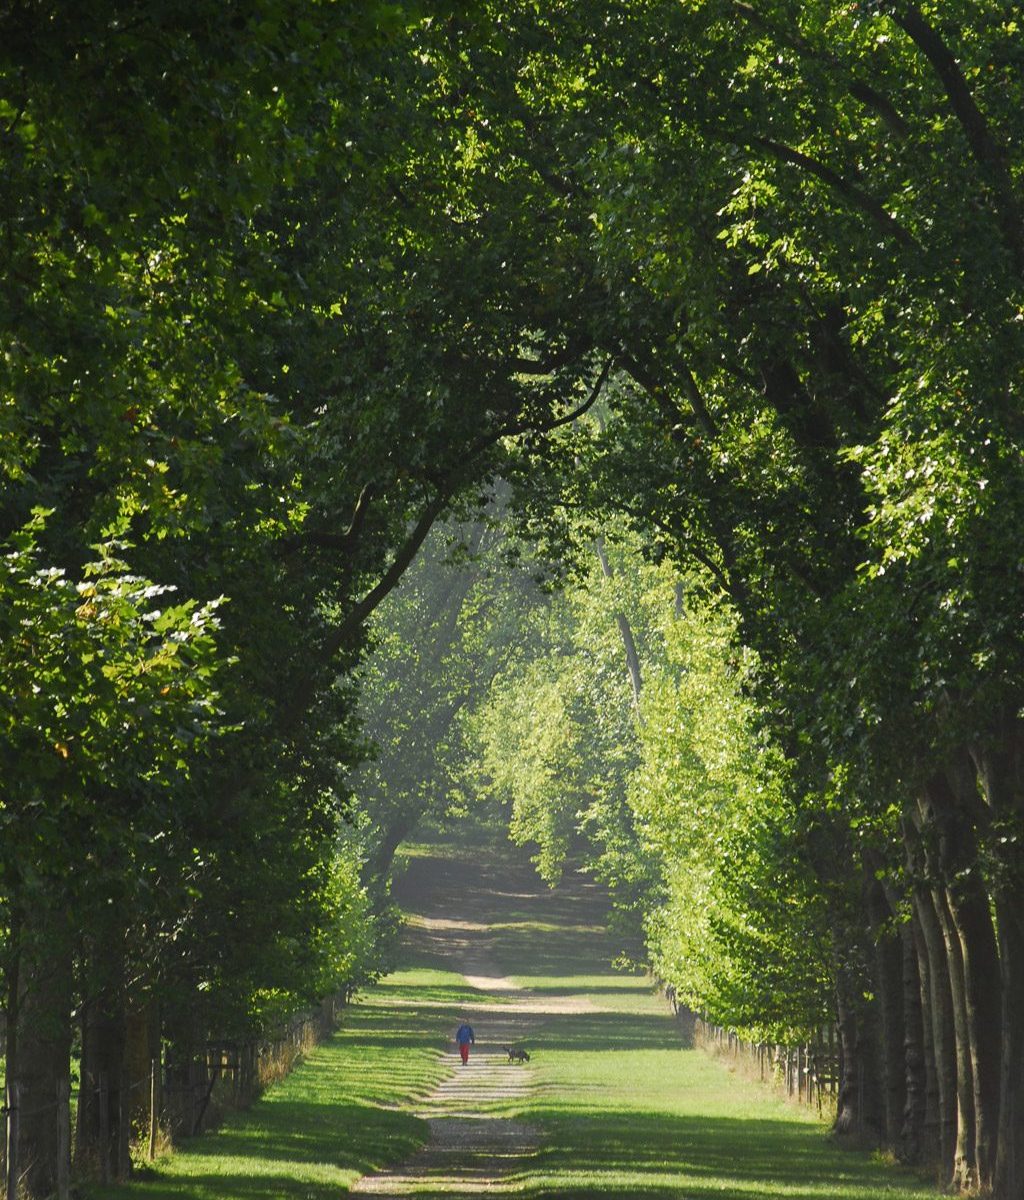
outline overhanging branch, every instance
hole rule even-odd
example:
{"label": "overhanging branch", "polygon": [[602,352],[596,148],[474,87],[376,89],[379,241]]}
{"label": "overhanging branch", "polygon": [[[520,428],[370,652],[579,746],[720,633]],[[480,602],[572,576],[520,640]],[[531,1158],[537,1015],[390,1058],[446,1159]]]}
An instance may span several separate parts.
{"label": "overhanging branch", "polygon": [[764,149],[775,159],[790,164],[822,181],[847,200],[854,207],[869,216],[882,229],[908,248],[922,249],[917,241],[884,207],[881,203],[832,168],[809,155],[768,138],[756,137],[737,137],[737,142]]}

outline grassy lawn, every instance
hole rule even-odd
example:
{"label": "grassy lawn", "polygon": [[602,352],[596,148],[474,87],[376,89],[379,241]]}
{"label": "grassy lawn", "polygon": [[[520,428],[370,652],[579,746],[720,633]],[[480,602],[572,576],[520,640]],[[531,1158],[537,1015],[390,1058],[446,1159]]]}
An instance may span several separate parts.
{"label": "grassy lawn", "polygon": [[665,1019],[637,1014],[625,1021],[621,1012],[574,1017],[572,1031],[548,1027],[536,1040],[537,1093],[525,1116],[543,1130],[544,1143],[532,1173],[530,1194],[536,1197],[633,1196],[692,1197],[792,1197],[801,1200],[863,1200],[897,1194],[907,1200],[935,1200],[935,1190],[866,1154],[844,1150],[829,1140],[814,1113],[795,1106],[766,1089],[731,1075],[725,1065],[700,1051],[681,1049],[664,1035]]}
{"label": "grassy lawn", "polygon": [[542,1131],[543,1144],[532,1168],[526,1194],[537,1200],[559,1197],[673,1197],[682,1200],[772,1198],[803,1200],[870,1200],[885,1195],[910,1200],[936,1200],[937,1190],[909,1172],[834,1143],[814,1111],[791,1102],[766,1087],[737,1076],[726,1062],[684,1047],[667,1005],[643,975],[621,973],[599,966],[601,954],[610,961],[619,947],[600,930],[603,902],[594,889],[573,887],[538,902],[538,919],[499,923],[494,942],[495,957],[516,982],[546,997],[581,997],[583,1011],[549,1016],[531,1037],[530,1048],[538,1086],[522,1116]]}
{"label": "grassy lawn", "polygon": [[[360,1175],[404,1160],[426,1139],[426,1124],[403,1110],[427,1094],[447,1070],[440,1057],[460,1009],[502,1003],[501,998],[473,991],[448,965],[454,938],[484,939],[490,961],[550,1006],[536,1017],[528,1041],[535,1087],[514,1112],[541,1131],[542,1147],[525,1168],[523,1194],[537,1200],[561,1197],[671,1197],[675,1200],[789,1200],[872,1200],[879,1196],[934,1200],[938,1192],[907,1172],[832,1143],[816,1114],[732,1073],[728,1063],[684,1047],[667,1006],[642,975],[619,973],[603,965],[621,949],[603,930],[604,902],[598,889],[577,879],[553,893],[538,885],[523,862],[478,849],[432,857],[422,849],[412,855],[401,895],[413,912],[401,969],[373,989],[346,1013],[343,1029],[254,1107],[160,1163],[152,1178],[91,1192],[92,1200],[334,1200]],[[450,917],[471,923],[469,934],[453,927]]]}
{"label": "grassy lawn", "polygon": [[360,1175],[407,1157],[427,1139],[426,1123],[397,1108],[427,1094],[446,1071],[440,1057],[459,1006],[476,996],[458,975],[435,969],[406,968],[394,974],[345,1012],[343,1028],[315,1051],[285,1080],[273,1088],[248,1112],[231,1116],[217,1131],[186,1142],[181,1150],[157,1163],[153,1174],[122,1187],[95,1187],[86,1194],[94,1200],[273,1200],[294,1196],[306,1200],[335,1200]]}

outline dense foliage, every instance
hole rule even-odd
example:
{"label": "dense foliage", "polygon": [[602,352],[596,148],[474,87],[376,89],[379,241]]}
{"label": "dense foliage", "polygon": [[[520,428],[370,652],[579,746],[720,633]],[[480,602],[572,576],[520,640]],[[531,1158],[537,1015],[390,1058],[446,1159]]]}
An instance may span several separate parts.
{"label": "dense foliage", "polygon": [[[602,871],[641,912],[666,974],[735,1025],[795,1029],[818,1016],[826,986],[844,1050],[839,1128],[873,1131],[905,1157],[934,1159],[948,1181],[1020,1200],[1024,1135],[1024,884],[1021,387],[1024,287],[1021,25],[1009,3],[694,0],[437,6],[109,1],[81,6],[34,0],[0,7],[0,516],[4,692],[0,794],[8,1074],[26,1087],[25,1113],[42,1112],[66,1074],[76,1012],[84,1078],[126,1078],[127,1028],[158,1025],[183,1064],[196,1058],[215,1025],[240,1034],[326,987],[373,969],[370,882],[384,870],[403,823],[447,787],[396,774],[404,743],[464,752],[470,732],[483,748],[482,778],[514,803],[516,836],[538,839],[545,873],[589,830]],[[488,637],[500,599],[466,574],[447,598],[427,579],[379,640],[391,658],[365,672],[379,766],[348,792],[366,741],[357,728],[355,673],[367,647],[364,626],[453,504],[468,520],[505,478],[518,524],[552,560],[592,561],[591,584],[524,618],[514,656]],[[699,601],[674,628],[659,588],[602,543],[621,520],[685,581],[700,564]],[[386,690],[408,667],[420,617],[437,653],[429,702],[389,726]],[[52,1120],[22,1122],[30,1195],[51,1189],[57,1150]],[[103,1120],[83,1087],[78,1161],[113,1155],[98,1131],[127,1140],[115,1088]],[[481,620],[457,635],[486,664],[476,679],[445,649],[465,606],[477,594]]]}

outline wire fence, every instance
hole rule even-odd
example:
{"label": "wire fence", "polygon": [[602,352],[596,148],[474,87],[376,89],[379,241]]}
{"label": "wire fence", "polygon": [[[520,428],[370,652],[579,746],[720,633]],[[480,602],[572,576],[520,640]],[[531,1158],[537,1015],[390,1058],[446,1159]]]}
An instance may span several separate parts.
{"label": "wire fence", "polygon": [[[130,1129],[134,1155],[153,1160],[161,1149],[183,1136],[195,1135],[216,1125],[227,1111],[248,1107],[270,1084],[284,1077],[308,1051],[326,1038],[337,1026],[341,1009],[348,1003],[351,993],[346,989],[293,1019],[271,1037],[249,1040],[210,1040],[200,1054],[176,1065],[154,1056],[144,1077],[111,1079],[105,1072],[83,1075],[77,1097],[96,1101],[98,1162],[75,1163],[76,1173],[92,1174],[105,1184],[128,1174],[129,1137],[111,1138],[111,1118],[123,1130]],[[71,1128],[73,1104],[68,1080],[58,1080],[53,1100],[22,1104],[22,1090],[17,1080],[6,1080],[2,1110],[5,1137],[0,1145],[0,1200],[13,1200],[19,1193],[21,1175],[18,1152],[22,1123],[52,1112],[57,1153],[56,1200],[69,1200],[72,1162]]]}
{"label": "wire fence", "polygon": [[716,1025],[701,1017],[692,1014],[693,1044],[717,1057],[729,1059],[746,1074],[776,1087],[797,1102],[816,1107],[821,1116],[833,1113],[836,1105],[840,1073],[840,1057],[834,1027],[824,1028],[811,1040],[793,1045],[743,1039],[735,1032]]}

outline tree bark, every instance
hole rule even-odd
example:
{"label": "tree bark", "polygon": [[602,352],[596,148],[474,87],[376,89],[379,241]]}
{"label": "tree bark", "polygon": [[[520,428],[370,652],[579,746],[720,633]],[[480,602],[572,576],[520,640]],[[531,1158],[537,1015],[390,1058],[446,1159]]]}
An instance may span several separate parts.
{"label": "tree bark", "polygon": [[[205,1049],[208,1033],[200,1017],[201,1010],[193,981],[177,980],[177,1003],[164,1009],[165,1065],[165,1114],[173,1132],[191,1136],[195,1126],[201,1095],[206,1085]],[[189,1003],[189,998],[194,995],[196,1004]]]}
{"label": "tree bark", "polygon": [[932,1032],[932,1045],[938,1102],[936,1137],[942,1184],[947,1187],[952,1181],[956,1151],[958,1120],[956,1038],[950,970],[946,947],[931,891],[923,883],[915,884],[914,902],[927,962],[928,1002]]}
{"label": "tree bark", "polygon": [[1003,1013],[1000,1073],[1000,1105],[998,1139],[994,1176],[994,1194],[1002,1200],[1022,1200],[1024,1196],[1024,921],[1024,888],[1006,889],[996,896],[996,912],[999,931]]}
{"label": "tree bark", "polygon": [[[943,1019],[933,995],[933,986],[926,943],[916,900],[912,900],[911,922],[908,927],[916,962],[919,993],[918,1002],[922,1040],[922,1059],[924,1075],[923,1111],[920,1128],[920,1152],[916,1162],[934,1164],[937,1170],[944,1162],[942,1124],[943,1119],[942,1094],[937,1049],[936,1021]],[[910,1098],[908,1086],[908,1107]]]}
{"label": "tree bark", "polygon": [[856,1014],[845,978],[845,973],[841,967],[837,973],[836,992],[837,1026],[840,1056],[840,1075],[837,1098],[837,1110],[833,1129],[836,1134],[848,1136],[858,1134],[861,1129],[860,1105],[861,1087],[859,1063]]}
{"label": "tree bark", "polygon": [[[1024,887],[1019,864],[1020,849],[1016,837],[996,836],[990,843],[997,862],[994,893],[1002,998],[999,1121],[994,1173],[994,1193],[1002,1200],[1024,1199]],[[1019,829],[1024,816],[1024,723],[1018,718],[1019,704],[1008,705],[998,716],[991,744],[972,747],[972,756],[977,767],[992,820],[1011,831]]]}
{"label": "tree bark", "polygon": [[126,1027],[123,953],[114,937],[96,948],[90,958],[88,974],[92,992],[83,1003],[81,1076],[76,1133],[76,1159],[80,1167],[105,1179],[122,1179],[128,1175],[130,1162],[130,1106],[125,1067]]}
{"label": "tree bark", "polygon": [[878,878],[870,878],[867,884],[867,906],[873,939],[873,970],[876,993],[879,997],[884,1140],[886,1145],[895,1150],[898,1146],[906,1102],[906,1079],[903,998],[903,966],[901,941],[890,927],[894,916]]}
{"label": "tree bark", "polygon": [[963,963],[965,1012],[972,1077],[975,1120],[975,1158],[979,1185],[983,1190],[991,1187],[994,1175],[1000,1098],[999,1071],[1002,1037],[1002,1002],[998,950],[987,896],[977,876],[972,874],[963,884],[963,894],[957,889],[950,893],[950,911],[959,939]]}
{"label": "tree bark", "polygon": [[122,1120],[124,1092],[124,1009],[109,997],[88,1001],[84,1006],[82,1021],[82,1049],[81,1076],[76,1133],[76,1159],[81,1169],[106,1180],[120,1178],[122,1160],[122,1142],[128,1144]]}
{"label": "tree bark", "polygon": [[72,989],[73,983],[71,938],[67,911],[39,902],[21,914],[16,973],[18,995],[8,1009],[14,1020],[8,1029],[7,1078],[19,1084],[18,1160],[25,1196],[33,1200],[50,1196],[57,1191],[59,1180],[67,1175],[70,1163],[61,1159],[68,1151],[69,1137],[58,1129],[59,1088],[69,1086],[70,1070]]}
{"label": "tree bark", "polygon": [[877,1015],[870,1004],[863,1000],[863,980],[847,966],[840,965],[836,971],[836,1003],[840,1053],[840,1077],[834,1133],[879,1144],[883,1123],[883,1102],[878,1057],[879,1044]]}
{"label": "tree bark", "polygon": [[972,1068],[963,957],[961,946],[950,911],[945,890],[936,885],[931,890],[931,897],[945,948],[949,974],[955,1038],[957,1121],[951,1180],[954,1189],[965,1191],[975,1189],[977,1182],[976,1142],[974,1101],[975,1089]]}
{"label": "tree bark", "polygon": [[[640,717],[640,703],[642,684],[640,661],[630,624],[625,614],[620,611],[614,614],[623,644],[633,694],[634,706],[638,720]],[[609,579],[613,578],[613,572],[604,549],[603,538],[599,537],[595,540],[594,547],[604,576]]]}
{"label": "tree bark", "polygon": [[902,973],[904,1060],[904,1101],[896,1149],[901,1161],[914,1166],[922,1162],[927,1144],[926,1131],[930,1089],[925,1047],[925,1019],[922,1003],[922,988],[913,927],[911,922],[902,924],[900,931],[900,953]]}
{"label": "tree bark", "polygon": [[957,940],[961,968],[963,1016],[972,1090],[974,1186],[990,1189],[994,1174],[1000,1097],[999,1073],[1002,1013],[999,957],[989,898],[978,867],[978,826],[987,821],[979,791],[977,774],[967,753],[955,757],[946,771],[929,782],[927,791],[938,832],[939,869],[953,934]]}

